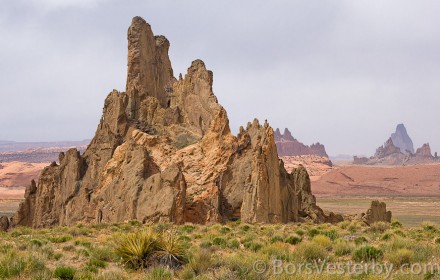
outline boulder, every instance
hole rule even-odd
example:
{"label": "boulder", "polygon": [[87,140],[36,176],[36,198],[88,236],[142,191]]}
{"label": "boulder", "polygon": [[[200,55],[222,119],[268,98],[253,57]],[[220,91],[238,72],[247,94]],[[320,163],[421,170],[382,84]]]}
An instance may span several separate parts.
{"label": "boulder", "polygon": [[362,215],[361,220],[367,224],[367,225],[371,225],[376,222],[386,222],[390,223],[391,221],[392,215],[391,211],[387,211],[386,208],[386,203],[375,200],[371,202],[371,206],[370,207],[365,214]]}
{"label": "boulder", "polygon": [[0,219],[0,231],[6,231],[8,230],[10,225],[9,218],[5,216],[1,216]]}

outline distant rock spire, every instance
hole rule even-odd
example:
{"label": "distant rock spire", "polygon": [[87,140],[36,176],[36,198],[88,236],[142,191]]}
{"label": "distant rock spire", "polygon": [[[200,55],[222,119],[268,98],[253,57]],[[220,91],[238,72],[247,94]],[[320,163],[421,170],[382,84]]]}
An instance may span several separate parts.
{"label": "distant rock spire", "polygon": [[409,151],[410,153],[414,154],[414,148],[413,143],[407,132],[406,128],[405,128],[404,124],[399,124],[398,126],[397,124],[396,132],[391,135],[392,143],[393,141],[394,146],[398,147],[403,154],[405,151]]}

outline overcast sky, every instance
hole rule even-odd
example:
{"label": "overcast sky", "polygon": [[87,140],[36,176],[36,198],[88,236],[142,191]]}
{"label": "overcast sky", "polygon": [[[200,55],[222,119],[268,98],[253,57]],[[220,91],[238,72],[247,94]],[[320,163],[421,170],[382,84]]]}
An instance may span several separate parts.
{"label": "overcast sky", "polygon": [[132,17],[141,16],[152,25],[154,33],[165,35],[171,42],[170,54],[175,76],[186,71],[192,60],[201,58],[214,73],[214,90],[220,102],[226,108],[233,132],[254,118],[267,119],[273,127],[288,127],[296,138],[308,145],[317,141],[324,143],[329,154],[370,154],[390,136],[398,123],[404,123],[416,147],[430,141],[433,151],[440,151],[440,1],[373,0],[363,1],[255,1],[175,1],[49,0],[0,0],[0,140],[32,141],[77,140],[92,138],[100,118],[105,97],[112,89],[125,90],[127,48],[126,33]]}

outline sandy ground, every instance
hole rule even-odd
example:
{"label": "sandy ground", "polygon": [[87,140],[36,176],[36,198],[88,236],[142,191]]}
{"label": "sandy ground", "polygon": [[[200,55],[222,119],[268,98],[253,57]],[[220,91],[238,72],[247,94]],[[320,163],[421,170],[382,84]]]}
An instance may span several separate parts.
{"label": "sandy ground", "polygon": [[305,155],[301,156],[287,156],[279,157],[283,160],[285,168],[289,173],[295,168],[297,168],[300,164],[304,166],[307,170],[312,181],[317,180],[323,175],[332,170],[331,162],[328,158],[312,155]]}
{"label": "sandy ground", "polygon": [[0,185],[4,187],[20,187],[27,186],[32,179],[37,179],[41,171],[44,167],[48,166],[48,163],[37,163],[15,162],[9,162],[7,163],[0,163]]}
{"label": "sandy ground", "polygon": [[409,197],[440,197],[440,164],[429,164],[425,165],[388,167],[348,166],[337,167],[326,173],[312,182],[312,192],[318,197],[366,196]]}
{"label": "sandy ground", "polygon": [[379,197],[375,196],[355,197],[349,197],[317,197],[317,203],[321,208],[325,210],[343,214],[364,213],[369,207],[372,200],[379,200],[385,202],[387,205],[387,210],[391,210],[394,219],[398,219],[403,225],[411,227],[420,225],[424,221],[430,221],[439,225],[440,225],[440,213],[438,210],[440,207],[440,197]]}

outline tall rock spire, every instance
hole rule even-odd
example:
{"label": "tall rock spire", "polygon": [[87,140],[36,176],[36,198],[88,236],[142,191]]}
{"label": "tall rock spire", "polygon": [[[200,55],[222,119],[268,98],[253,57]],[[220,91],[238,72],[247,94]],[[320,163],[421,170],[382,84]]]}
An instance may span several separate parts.
{"label": "tall rock spire", "polygon": [[391,135],[391,138],[393,143],[396,147],[400,148],[400,150],[403,154],[406,150],[414,154],[414,148],[413,143],[407,132],[406,128],[405,128],[404,124],[399,124],[396,128],[396,132]]}
{"label": "tall rock spire", "polygon": [[128,31],[128,65],[126,91],[129,97],[129,104],[127,113],[129,118],[134,119],[137,117],[140,104],[147,96],[156,97],[162,107],[167,107],[169,101],[170,90],[174,81],[172,66],[168,56],[169,42],[164,36],[154,36],[151,27],[145,20],[140,17],[134,17]]}

